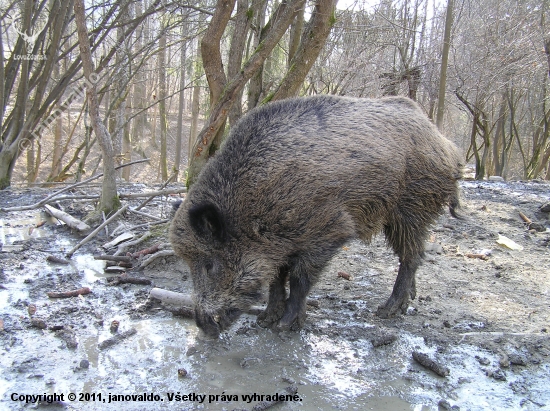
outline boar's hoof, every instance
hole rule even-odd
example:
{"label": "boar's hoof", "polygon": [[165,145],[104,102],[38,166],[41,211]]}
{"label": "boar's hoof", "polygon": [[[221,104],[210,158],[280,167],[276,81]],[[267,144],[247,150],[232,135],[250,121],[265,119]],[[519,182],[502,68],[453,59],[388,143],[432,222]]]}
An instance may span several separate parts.
{"label": "boar's hoof", "polygon": [[265,328],[269,328],[274,325],[279,321],[283,315],[285,308],[285,302],[281,302],[274,307],[269,306],[261,313],[257,317],[257,323],[260,327]]}
{"label": "boar's hoof", "polygon": [[401,298],[396,298],[392,295],[385,304],[378,307],[376,314],[378,317],[386,319],[395,316],[400,310],[404,315],[407,311],[409,300],[408,295],[405,295]]}
{"label": "boar's hoof", "polygon": [[306,317],[306,313],[297,314],[299,313],[286,313],[284,317],[280,320],[276,327],[277,331],[298,331],[302,329],[305,323]]}

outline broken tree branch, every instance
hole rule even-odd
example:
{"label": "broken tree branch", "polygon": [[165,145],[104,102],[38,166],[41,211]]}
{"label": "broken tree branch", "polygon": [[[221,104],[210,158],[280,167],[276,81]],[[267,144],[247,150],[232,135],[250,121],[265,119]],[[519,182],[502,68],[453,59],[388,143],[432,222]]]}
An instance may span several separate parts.
{"label": "broken tree branch", "polygon": [[125,211],[128,207],[128,205],[123,206],[125,207],[120,208],[117,212],[98,227],[66,254],[66,258],[71,258],[74,253],[81,247],[88,242],[94,237],[96,236],[98,232],[102,230],[104,226],[105,226],[116,218]]}
{"label": "broken tree branch", "polygon": [[137,245],[146,240],[153,235],[150,231],[148,231],[145,233],[139,238],[135,240],[131,241],[125,242],[119,245],[117,250],[114,254],[114,256],[118,256],[126,252],[129,247]]}
{"label": "broken tree branch", "polygon": [[98,344],[98,348],[101,350],[105,349],[117,344],[133,335],[137,333],[137,331],[134,327],[122,333],[114,335],[114,336],[107,339]]}
{"label": "broken tree branch", "polygon": [[[56,197],[60,194],[67,191],[90,182],[103,176],[103,173],[100,173],[85,180],[68,186],[54,193],[42,200],[34,204],[23,206],[16,207],[0,208],[0,211],[21,211],[35,209],[54,201],[57,201]],[[128,166],[135,164],[144,162],[150,159],[142,159],[131,162],[115,167],[115,170]]]}
{"label": "broken tree branch", "polygon": [[45,210],[46,208],[47,213],[56,218],[62,221],[70,227],[77,230],[83,232],[88,231],[92,228],[85,223],[62,211],[50,205],[46,204],[44,206]]}
{"label": "broken tree branch", "polygon": [[87,294],[91,293],[91,292],[90,288],[86,287],[84,287],[79,289],[70,291],[62,292],[48,292],[47,295],[50,298],[69,298]]}

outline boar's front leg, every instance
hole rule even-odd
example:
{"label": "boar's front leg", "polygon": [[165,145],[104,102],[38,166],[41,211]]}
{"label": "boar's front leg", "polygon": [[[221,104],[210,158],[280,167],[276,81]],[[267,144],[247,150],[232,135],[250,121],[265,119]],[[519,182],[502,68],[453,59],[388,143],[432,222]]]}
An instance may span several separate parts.
{"label": "boar's front leg", "polygon": [[291,273],[289,281],[290,291],[290,295],[286,302],[286,307],[283,316],[276,327],[281,331],[286,331],[290,330],[295,331],[300,330],[304,325],[306,317],[306,298],[311,286],[308,276],[305,275],[297,276]]}
{"label": "boar's front leg", "polygon": [[257,322],[261,327],[268,328],[277,323],[282,316],[285,310],[285,305],[286,295],[285,284],[289,275],[289,269],[286,265],[279,269],[278,275],[272,283],[270,284],[268,302],[266,309],[258,315]]}

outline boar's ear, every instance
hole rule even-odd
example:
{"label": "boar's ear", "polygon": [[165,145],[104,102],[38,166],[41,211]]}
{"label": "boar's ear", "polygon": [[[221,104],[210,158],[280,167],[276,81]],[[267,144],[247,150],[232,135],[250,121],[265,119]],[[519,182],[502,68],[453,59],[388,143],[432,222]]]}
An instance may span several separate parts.
{"label": "boar's ear", "polygon": [[225,232],[222,215],[214,205],[209,203],[204,203],[192,207],[189,211],[189,217],[191,225],[195,232],[201,236],[204,237],[221,242],[225,239]]}

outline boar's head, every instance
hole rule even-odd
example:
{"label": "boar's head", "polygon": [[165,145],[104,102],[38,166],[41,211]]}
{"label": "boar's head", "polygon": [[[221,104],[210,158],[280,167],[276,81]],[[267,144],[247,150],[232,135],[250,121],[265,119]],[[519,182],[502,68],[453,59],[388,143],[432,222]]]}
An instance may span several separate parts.
{"label": "boar's head", "polygon": [[233,229],[228,218],[224,216],[216,204],[208,201],[191,199],[193,193],[189,193],[187,198],[178,209],[170,228],[170,239],[176,253],[186,261],[190,267],[194,290],[195,320],[198,327],[209,337],[217,338],[220,332],[229,327],[243,311],[259,300],[265,281],[260,273],[269,271],[268,267],[262,266],[262,259],[255,258],[249,239]]}

